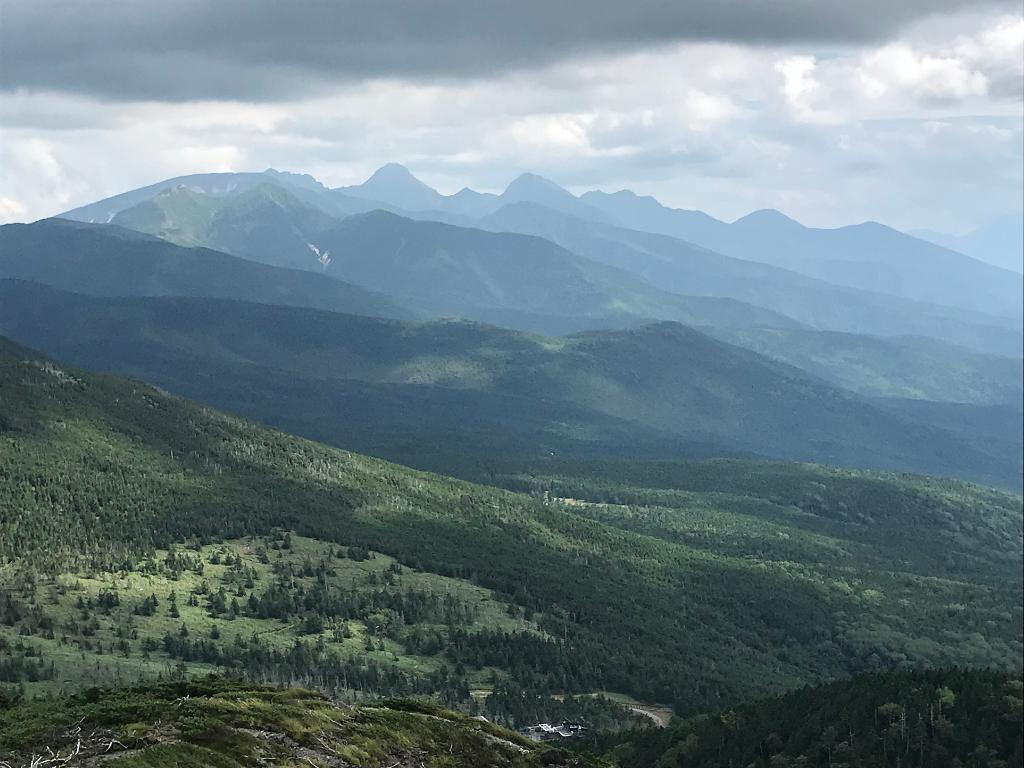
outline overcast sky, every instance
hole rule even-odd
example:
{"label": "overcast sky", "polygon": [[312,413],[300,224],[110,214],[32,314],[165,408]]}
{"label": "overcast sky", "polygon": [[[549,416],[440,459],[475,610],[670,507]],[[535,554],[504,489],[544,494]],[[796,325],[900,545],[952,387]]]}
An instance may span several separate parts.
{"label": "overcast sky", "polygon": [[418,0],[90,0],[0,0],[0,222],[32,220],[157,180],[190,172],[277,169],[308,172],[332,186],[359,182],[385,161],[401,162],[444,193],[466,186],[496,192],[521,171],[533,170],[575,191],[628,188],[730,220],[757,208],[774,207],[809,224],[828,226],[874,219],[900,227],[960,232],[1023,208],[1024,22],[1021,2],[965,0]]}

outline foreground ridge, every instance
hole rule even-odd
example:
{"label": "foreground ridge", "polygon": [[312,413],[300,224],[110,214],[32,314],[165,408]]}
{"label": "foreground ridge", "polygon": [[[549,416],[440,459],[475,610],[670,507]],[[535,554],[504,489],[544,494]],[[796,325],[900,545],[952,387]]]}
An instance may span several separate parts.
{"label": "foreground ridge", "polygon": [[532,766],[597,767],[600,763],[537,744],[481,719],[474,719],[423,702],[395,700],[359,707],[338,706],[317,693],[299,689],[280,689],[212,678],[202,680],[117,690],[90,689],[82,694],[62,699],[40,699],[0,713],[0,766],[93,766],[110,763],[120,766],[212,766],[228,768],[266,764],[328,767],[437,765],[524,768]]}

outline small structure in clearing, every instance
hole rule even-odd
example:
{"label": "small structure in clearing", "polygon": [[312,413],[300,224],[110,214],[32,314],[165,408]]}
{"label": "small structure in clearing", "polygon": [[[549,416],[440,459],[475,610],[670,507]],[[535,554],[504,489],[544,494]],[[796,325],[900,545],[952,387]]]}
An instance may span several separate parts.
{"label": "small structure in clearing", "polygon": [[583,724],[566,720],[558,725],[547,723],[540,723],[526,727],[520,730],[521,734],[535,741],[549,741],[566,738],[570,738],[584,735],[588,728]]}

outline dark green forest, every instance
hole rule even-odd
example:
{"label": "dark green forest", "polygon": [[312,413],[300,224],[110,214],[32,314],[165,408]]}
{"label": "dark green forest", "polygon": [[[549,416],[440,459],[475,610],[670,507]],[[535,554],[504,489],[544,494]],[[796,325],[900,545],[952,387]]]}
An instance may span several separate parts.
{"label": "dark green forest", "polygon": [[874,673],[798,691],[779,698],[753,703],[715,714],[694,717],[658,733],[648,731],[609,749],[622,768],[673,768],[677,766],[746,766],[772,768],[823,766],[857,768],[952,766],[999,768],[1023,764],[1022,679],[985,671],[950,670],[922,672]]}
{"label": "dark green forest", "polygon": [[[269,681],[342,688],[349,679],[401,693],[435,692],[462,706],[482,705],[497,690],[528,697],[610,691],[673,707],[678,715],[708,711],[859,671],[958,665],[1021,670],[1021,498],[955,481],[746,461],[678,465],[558,464],[485,478],[523,491],[514,493],[407,469],[281,434],[129,381],[66,368],[7,342],[1,362],[0,449],[4,635],[9,684],[53,690],[74,682],[47,660],[62,660],[122,680],[174,676],[205,668],[243,670]],[[423,586],[434,576],[484,591],[487,624],[448,621]],[[405,585],[396,591],[350,571],[371,554],[384,572],[394,563]],[[281,573],[258,559],[290,530],[297,552],[281,555]],[[230,622],[287,622],[288,632],[268,646],[262,624],[235,631]],[[169,615],[174,574],[196,588],[179,586],[175,607],[188,623]],[[111,604],[117,584],[134,585],[131,602]],[[200,561],[184,568],[166,562],[173,549]],[[384,625],[367,620],[385,608],[403,617]],[[263,574],[249,586],[231,567]]]}

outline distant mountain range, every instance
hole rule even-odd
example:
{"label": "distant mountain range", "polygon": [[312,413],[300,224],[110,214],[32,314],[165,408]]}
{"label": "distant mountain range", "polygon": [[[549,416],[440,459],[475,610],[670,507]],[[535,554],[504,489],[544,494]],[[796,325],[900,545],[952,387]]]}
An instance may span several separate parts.
{"label": "distant mountain range", "polygon": [[1024,272],[1024,210],[996,218],[985,225],[963,235],[950,235],[928,230],[917,230],[909,232],[914,236],[971,256],[982,261],[1019,273]]}
{"label": "distant mountain range", "polygon": [[760,211],[728,224],[700,212],[672,209],[630,192],[573,194],[541,176],[523,173],[498,195],[468,190],[443,196],[398,164],[388,164],[361,184],[331,190],[308,175],[276,172],[196,175],[170,179],[68,212],[63,219],[0,228],[0,275],[83,295],[59,294],[25,282],[4,283],[4,333],[85,366],[131,374],[314,438],[389,455],[413,445],[458,454],[636,456],[757,455],[954,475],[1017,488],[1021,481],[1022,439],[1005,425],[1020,420],[1022,392],[1022,276],[873,222],[830,230],[807,228],[775,211]]}
{"label": "distant mountain range", "polygon": [[[100,217],[184,245],[201,245],[277,265],[327,272],[376,291],[400,296],[428,311],[474,318],[547,334],[597,327],[621,327],[662,318],[700,325],[805,325],[811,328],[878,335],[925,335],[982,352],[1019,355],[1022,326],[1009,298],[987,301],[971,292],[956,291],[957,300],[944,304],[849,286],[848,281],[808,276],[810,267],[782,268],[751,257],[730,257],[683,240],[607,223],[612,219],[633,216],[630,199],[659,214],[639,223],[656,229],[660,220],[696,222],[693,239],[719,237],[727,226],[706,216],[661,208],[650,198],[584,195],[605,206],[611,198],[626,200],[610,214],[537,176],[522,175],[501,195],[439,195],[398,165],[388,165],[359,186],[330,191],[306,176],[276,173],[242,174],[234,181],[219,175],[177,179],[65,214],[76,219]],[[933,249],[957,267],[941,279],[956,285],[976,278],[959,272],[991,269],[972,260],[906,237],[917,248]],[[807,230],[792,222],[785,230],[844,241],[853,250],[859,237],[836,230]],[[404,217],[373,214],[360,219],[357,213],[378,205],[396,212],[425,207]],[[997,271],[997,294],[1011,293],[1015,276]],[[542,241],[483,235],[477,230],[540,236]],[[706,299],[730,299],[747,306],[718,304]],[[436,223],[414,225],[407,216]],[[870,243],[862,247],[877,261]],[[904,237],[887,229],[885,238]],[[766,244],[773,238],[751,235]],[[444,227],[435,220],[462,225]]]}
{"label": "distant mountain range", "polygon": [[1014,354],[1020,346],[1018,323],[1008,318],[915,301],[886,294],[838,285],[791,270],[752,260],[729,257],[676,238],[581,219],[532,203],[517,203],[503,207],[479,222],[487,229],[527,233],[544,237],[574,252],[624,270],[668,291],[731,298],[771,309],[796,320],[810,328],[888,336],[917,335],[940,338],[978,350]]}
{"label": "distant mountain range", "polygon": [[[627,190],[612,194],[593,191],[578,197],[543,177],[527,173],[514,180],[500,196],[460,193],[459,201],[437,194],[426,196],[423,184],[400,166],[388,166],[386,176],[373,185],[373,199],[402,208],[417,189],[416,208],[479,217],[489,215],[509,203],[529,202],[584,219],[668,235],[729,256],[772,264],[844,286],[880,292],[918,301],[1007,316],[1021,322],[1021,278],[958,253],[874,222],[833,229],[810,229],[774,210],[760,210],[729,224],[701,212],[667,208],[653,198],[639,196]],[[363,196],[361,187],[348,187],[345,194]],[[971,285],[971,291],[962,291],[962,285]],[[471,196],[475,204],[465,205]]]}
{"label": "distant mountain range", "polygon": [[[445,316],[475,319],[527,330],[560,333],[590,328],[634,326],[655,320],[672,320],[695,325],[796,327],[800,324],[778,313],[731,299],[681,296],[661,290],[622,271],[585,259],[541,238],[463,228],[407,219],[380,210],[335,221],[315,237],[321,257],[310,250],[297,218],[278,230],[280,247],[264,248],[272,236],[237,228],[209,241],[218,243],[248,234],[252,248],[234,250],[279,266],[237,273],[247,261],[203,248],[182,249],[169,242],[112,225],[85,225],[56,219],[0,228],[0,276],[36,280],[62,288],[103,295],[178,295],[235,298],[399,318]],[[213,205],[233,221],[270,222],[276,212],[286,215],[279,203],[283,192],[267,185],[241,192],[236,206]],[[154,203],[172,203],[193,213],[192,192],[176,192],[142,204],[150,212]],[[176,227],[184,242],[195,244],[201,225]],[[299,205],[298,213],[319,226],[323,221]],[[306,267],[321,273],[282,271],[278,267]],[[251,217],[246,213],[256,199],[262,203]],[[55,264],[71,259],[66,270],[56,269]]]}

